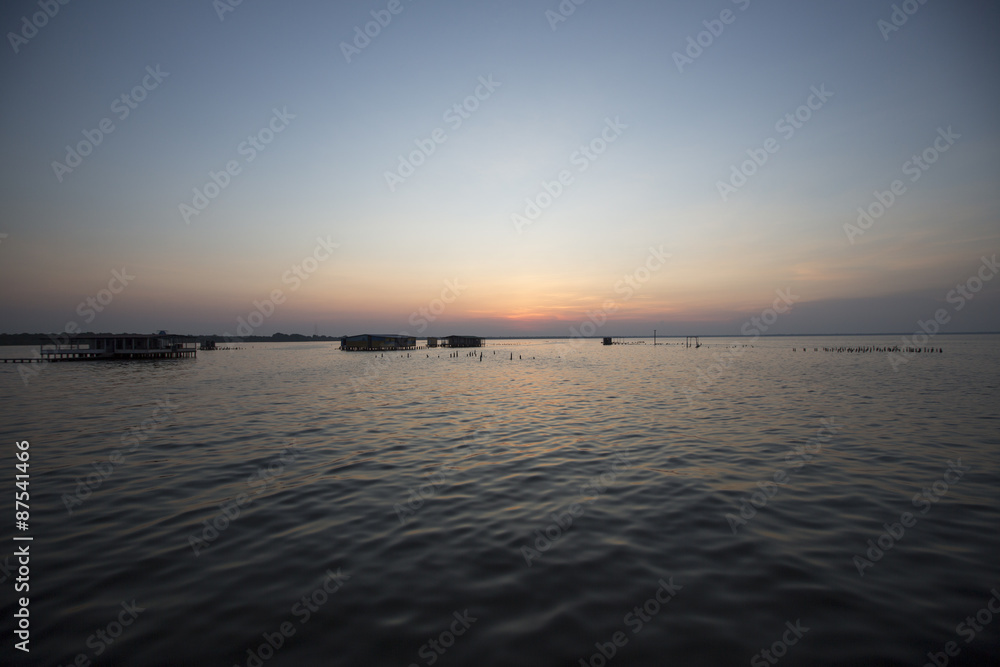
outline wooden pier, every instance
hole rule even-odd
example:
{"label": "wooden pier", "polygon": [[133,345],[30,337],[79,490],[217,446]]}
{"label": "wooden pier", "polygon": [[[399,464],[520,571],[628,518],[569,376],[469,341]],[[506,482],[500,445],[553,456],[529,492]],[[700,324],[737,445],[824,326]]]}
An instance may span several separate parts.
{"label": "wooden pier", "polygon": [[438,340],[441,347],[460,348],[470,348],[483,347],[486,340],[482,337],[465,335],[450,335]]}
{"label": "wooden pier", "polygon": [[413,350],[417,349],[416,337],[402,334],[362,334],[360,335],[342,337],[340,349],[347,351],[386,351]]}
{"label": "wooden pier", "polygon": [[624,337],[602,337],[602,345],[606,346],[615,345],[642,345],[647,343],[643,340],[636,340],[626,341]]}
{"label": "wooden pier", "polygon": [[70,342],[63,343],[41,344],[37,356],[24,358],[3,358],[2,363],[48,363],[76,361],[129,360],[148,360],[194,358],[197,353],[197,342],[191,337],[164,334],[144,335],[116,335],[73,337]]}

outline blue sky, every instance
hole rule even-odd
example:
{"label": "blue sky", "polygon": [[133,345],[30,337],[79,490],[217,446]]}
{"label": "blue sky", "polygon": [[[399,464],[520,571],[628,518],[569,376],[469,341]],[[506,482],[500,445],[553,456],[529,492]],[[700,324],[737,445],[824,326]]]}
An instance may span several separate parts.
{"label": "blue sky", "polygon": [[[245,1],[220,15],[221,2],[69,4],[42,21],[40,3],[17,0],[0,10],[6,37],[0,71],[4,81],[0,208],[0,298],[4,332],[60,331],[73,320],[85,330],[234,333],[242,317],[256,333],[400,331],[423,334],[565,335],[586,320],[605,320],[598,335],[739,333],[742,324],[770,306],[778,290],[791,289],[797,304],[771,327],[775,333],[907,332],[948,304],[947,294],[970,279],[998,249],[997,8],[994,3],[894,3],[915,11],[892,32],[893,3],[720,1],[711,3],[585,2],[556,24],[559,2],[458,3],[411,0],[346,3]],[[946,326],[951,331],[1000,330],[1000,281],[988,280]],[[901,193],[867,229],[846,228],[894,183]],[[101,141],[68,172],[67,146],[89,148],[87,134]],[[390,186],[385,177],[416,152],[417,166]],[[344,49],[366,25],[373,36],[346,59]],[[936,161],[914,171],[911,159],[927,151]],[[670,256],[649,272],[650,247]],[[214,197],[192,214],[206,185]],[[123,267],[133,280],[108,284]],[[548,204],[530,221],[531,201]],[[79,305],[103,298],[100,312]],[[797,127],[778,122],[799,112]],[[731,182],[734,167],[752,174]]]}

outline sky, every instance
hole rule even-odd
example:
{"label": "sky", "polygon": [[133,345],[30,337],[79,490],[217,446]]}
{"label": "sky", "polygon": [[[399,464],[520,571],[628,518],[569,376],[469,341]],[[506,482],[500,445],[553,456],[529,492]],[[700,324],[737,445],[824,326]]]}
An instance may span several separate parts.
{"label": "sky", "polygon": [[72,2],[11,0],[2,5],[0,204],[0,333],[94,331],[246,335],[394,333],[440,336],[698,335],[781,334],[913,332],[937,315],[941,332],[1000,331],[1000,282],[993,259],[1000,249],[999,6],[989,2],[725,0],[680,2],[581,0],[458,2],[439,0],[292,1]]}

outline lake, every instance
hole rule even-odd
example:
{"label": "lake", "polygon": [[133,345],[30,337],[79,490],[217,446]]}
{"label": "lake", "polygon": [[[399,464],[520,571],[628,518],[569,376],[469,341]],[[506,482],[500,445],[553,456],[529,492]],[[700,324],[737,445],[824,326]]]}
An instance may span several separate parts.
{"label": "lake", "polygon": [[[496,340],[481,350],[422,349],[400,353],[341,352],[335,343],[247,344],[240,350],[200,352],[195,360],[0,365],[5,451],[12,494],[17,440],[30,442],[30,528],[15,532],[13,516],[4,521],[4,652],[21,664],[208,665],[253,667],[281,665],[836,665],[998,664],[1000,639],[1000,335],[938,335],[930,343],[944,352],[909,355],[894,365],[886,352],[831,352],[822,348],[899,345],[900,336],[703,338],[697,350],[674,338],[603,347],[599,340]],[[16,547],[30,544],[30,593],[29,655],[11,650]],[[2,356],[27,356],[28,348],[5,348]]]}

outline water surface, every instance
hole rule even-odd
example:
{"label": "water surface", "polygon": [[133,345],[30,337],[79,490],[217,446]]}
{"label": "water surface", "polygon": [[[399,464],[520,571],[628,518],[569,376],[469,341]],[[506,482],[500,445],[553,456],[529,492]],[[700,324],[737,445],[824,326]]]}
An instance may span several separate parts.
{"label": "water surface", "polygon": [[[703,339],[699,350],[672,343],[602,347],[598,341],[495,341],[474,357],[436,349],[384,355],[340,352],[335,344],[254,344],[237,351],[200,352],[196,360],[50,364],[23,383],[16,365],[0,365],[3,429],[10,468],[16,439],[31,442],[31,653],[18,664],[69,665],[81,653],[96,664],[309,665],[598,665],[613,650],[609,664],[769,664],[758,652],[774,650],[783,665],[922,664],[953,640],[961,652],[950,664],[998,664],[1000,618],[960,634],[959,624],[985,607],[1000,580],[999,336],[938,336],[944,354],[915,355],[895,371],[884,353],[823,353],[822,347],[897,344],[889,337],[767,338]],[[865,552],[908,511],[912,524],[869,561]],[[11,637],[10,577],[5,585],[3,633]],[[12,521],[4,521],[3,537],[11,545]],[[926,488],[936,500],[913,500]]]}

